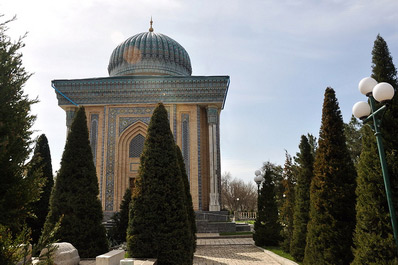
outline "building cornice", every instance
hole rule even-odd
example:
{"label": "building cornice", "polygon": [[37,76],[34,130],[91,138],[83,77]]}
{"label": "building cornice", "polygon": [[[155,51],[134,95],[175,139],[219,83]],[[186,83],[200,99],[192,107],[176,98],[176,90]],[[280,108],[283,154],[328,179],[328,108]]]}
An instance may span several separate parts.
{"label": "building cornice", "polygon": [[56,89],[56,93],[58,101],[58,105],[63,106],[73,105],[68,98],[79,105],[100,105],[123,104],[154,104],[161,102],[168,104],[188,103],[201,104],[212,104],[210,103],[220,104],[224,107],[229,85],[230,76],[130,76],[121,76],[117,77],[92,78],[84,79],[58,80],[53,80],[52,84]]}

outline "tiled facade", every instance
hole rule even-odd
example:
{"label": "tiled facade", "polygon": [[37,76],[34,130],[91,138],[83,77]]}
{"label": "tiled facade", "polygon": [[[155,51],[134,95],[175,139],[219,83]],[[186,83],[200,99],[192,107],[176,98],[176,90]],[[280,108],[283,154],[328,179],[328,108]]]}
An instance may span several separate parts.
{"label": "tiled facade", "polygon": [[[132,185],[130,181],[136,177],[138,173],[139,159],[129,157],[128,146],[132,138],[138,134],[146,135],[146,130],[157,101],[149,103],[145,102],[130,104],[121,102],[127,101],[124,97],[127,93],[127,86],[131,86],[131,90],[135,90],[134,85],[140,86],[141,91],[135,91],[142,98],[147,98],[151,95],[157,98],[166,92],[171,90],[178,91],[174,88],[162,89],[159,84],[168,84],[171,78],[167,77],[133,77],[113,78],[74,80],[54,80],[52,84],[77,104],[85,106],[89,124],[90,138],[96,166],[102,204],[104,211],[117,211],[126,188]],[[189,88],[182,89],[181,95],[174,95],[173,98],[179,98],[179,102],[172,102],[170,98],[164,97],[163,103],[168,111],[171,129],[175,137],[176,142],[181,148],[187,169],[190,182],[192,196],[195,210],[208,210],[210,188],[209,173],[208,132],[209,118],[211,123],[218,122],[218,116],[223,106],[228,87],[229,77],[203,77],[204,80],[200,81],[201,77],[186,77],[179,80],[189,86],[191,90],[200,95],[193,101],[191,95],[185,93]],[[59,104],[67,112],[67,124],[70,125],[74,110],[76,107],[61,95],[57,93]],[[95,98],[99,91],[110,96],[108,101]],[[217,134],[217,156],[219,157],[219,138]],[[157,82],[150,82],[153,78]],[[209,105],[213,106],[208,110]],[[207,83],[207,87],[202,84]]]}
{"label": "tiled facade", "polygon": [[134,180],[137,176],[140,161],[136,151],[131,148],[140,148],[142,141],[146,135],[149,122],[157,103],[162,102],[167,109],[170,125],[175,141],[181,148],[189,181],[195,211],[202,210],[216,209],[220,199],[220,149],[219,116],[224,106],[229,86],[229,76],[191,76],[191,68],[189,56],[183,47],[169,37],[159,33],[154,33],[152,26],[149,32],[135,35],[118,46],[112,53],[108,69],[111,77],[64,80],[53,80],[52,84],[57,96],[59,106],[66,111],[66,124],[69,129],[78,106],[84,106],[86,111],[91,145],[96,168],[103,210],[110,212],[118,211],[126,189],[130,187],[134,188]]}

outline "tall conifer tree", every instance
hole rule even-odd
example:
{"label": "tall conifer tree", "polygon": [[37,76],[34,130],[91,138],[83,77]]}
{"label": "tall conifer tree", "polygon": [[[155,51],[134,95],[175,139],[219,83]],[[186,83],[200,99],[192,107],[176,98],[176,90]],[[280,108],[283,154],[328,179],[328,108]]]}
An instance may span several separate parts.
{"label": "tall conifer tree", "polygon": [[193,262],[193,258],[196,248],[196,234],[197,230],[196,227],[195,214],[193,206],[191,193],[190,190],[190,185],[188,179],[188,175],[187,175],[184,161],[181,150],[180,149],[178,145],[176,145],[176,151],[182,178],[184,184],[185,198],[186,207],[188,216],[190,232],[191,232],[190,238],[191,244],[187,250],[191,252],[192,260]]}
{"label": "tall conifer tree", "polygon": [[[355,246],[354,251],[354,260],[353,264],[398,264],[397,247],[394,241],[390,217],[387,202],[383,178],[374,133],[369,127],[365,126],[361,129],[362,137],[362,151],[359,160],[358,171],[357,188],[356,192],[358,197],[356,206],[357,214],[357,220],[354,239]],[[398,192],[397,188],[398,168],[398,141],[396,135],[398,128],[398,98],[396,93],[388,109],[383,118],[383,122],[381,126],[389,171],[392,184],[392,188],[395,210],[398,206]],[[382,37],[378,35],[374,43],[372,54],[372,77],[379,82],[387,82],[397,88],[396,81],[396,70],[386,43]]]}
{"label": "tall conifer tree", "polygon": [[129,219],[129,206],[131,202],[132,198],[132,195],[131,188],[127,188],[123,197],[123,199],[120,206],[120,216],[118,228],[121,242],[126,242],[127,231]]}
{"label": "tall conifer tree", "polygon": [[131,188],[127,188],[124,194],[122,201],[120,205],[120,212],[116,212],[111,218],[115,224],[108,232],[108,236],[111,245],[122,244],[120,243],[126,242],[127,231],[129,219],[129,206],[131,202],[132,196]]}
{"label": "tall conifer tree", "polygon": [[310,186],[313,174],[313,167],[314,159],[308,139],[305,135],[302,135],[299,147],[300,152],[296,154],[297,172],[296,198],[293,222],[294,229],[290,248],[292,256],[298,261],[303,261],[305,248],[306,244],[307,226],[309,220],[310,198]]}
{"label": "tall conifer tree", "polygon": [[362,143],[363,146],[358,165],[358,173],[356,193],[358,197],[356,207],[356,215],[357,221],[355,230],[354,241],[355,246],[354,251],[354,260],[352,264],[358,265],[363,264],[398,264],[395,242],[393,237],[391,223],[382,174],[380,162],[377,156],[378,152],[375,138],[372,131],[369,127],[365,126],[362,129],[363,134]]}
{"label": "tall conifer tree", "polygon": [[352,245],[352,235],[355,224],[355,183],[356,173],[349,153],[346,144],[344,133],[342,117],[333,88],[326,88],[322,114],[322,121],[314,166],[314,175],[311,183],[310,196],[310,220],[308,226],[305,251],[304,264],[348,264],[352,259],[351,247]]}
{"label": "tall conifer tree", "polygon": [[278,178],[278,171],[277,166],[269,162],[265,162],[263,168],[263,174],[264,180],[262,184],[258,198],[258,208],[257,217],[254,226],[254,231],[253,238],[257,246],[276,246],[281,238],[280,234],[281,228],[279,221],[278,214],[278,210],[276,200],[274,180]]}
{"label": "tall conifer tree", "polygon": [[[22,64],[22,54],[20,50],[24,47],[23,37],[14,42],[6,33],[8,29],[8,23],[16,18],[4,22],[0,22],[0,214],[0,225],[10,228],[15,232],[19,230],[27,217],[29,212],[28,206],[34,201],[38,199],[41,185],[39,178],[31,179],[25,178],[25,173],[27,169],[25,163],[31,151],[30,145],[32,142],[30,138],[32,133],[31,128],[35,120],[35,116],[31,115],[30,110],[32,104],[36,103],[36,100],[30,100],[24,93],[23,87],[31,75],[25,69]],[[4,17],[0,13],[0,18]]]}
{"label": "tall conifer tree", "polygon": [[[383,118],[383,123],[381,128],[385,142],[385,149],[390,170],[391,178],[397,186],[398,184],[398,139],[397,135],[398,127],[398,93],[395,94],[392,100],[389,104],[389,107]],[[372,76],[376,81],[389,83],[396,89],[398,88],[397,79],[397,70],[393,63],[393,61],[386,42],[379,34],[374,42],[374,46],[372,52]],[[395,202],[398,202],[398,192],[395,192]]]}
{"label": "tall conifer tree", "polygon": [[39,200],[33,203],[32,208],[32,213],[36,216],[33,218],[31,217],[27,219],[28,225],[32,231],[32,237],[33,243],[37,243],[41,234],[47,216],[49,211],[49,202],[52,189],[54,185],[50,151],[48,141],[46,136],[43,133],[38,139],[36,145],[33,156],[30,162],[30,165],[28,173],[28,178],[35,177],[34,175],[40,173],[40,177],[42,177],[45,181]]}
{"label": "tall conifer tree", "polygon": [[396,91],[394,97],[389,103],[388,109],[382,118],[383,120],[381,127],[381,131],[384,139],[384,145],[390,177],[392,182],[394,206],[397,211],[398,207],[398,139],[397,135],[398,129],[398,95],[397,90],[398,88],[397,71],[395,66],[387,44],[379,34],[374,42],[374,46],[372,52],[372,78],[379,82],[386,82],[392,85]]}
{"label": "tall conifer tree", "polygon": [[167,112],[163,104],[159,104],[153,114],[148,128],[148,132],[141,157],[139,173],[133,193],[127,239],[129,255],[133,257],[152,257],[157,258],[159,264],[192,264],[192,257],[186,246],[191,245],[189,223],[185,200],[185,191],[177,156],[174,139],[170,129]]}
{"label": "tall conifer tree", "polygon": [[108,251],[105,229],[102,224],[102,220],[103,216],[101,204],[98,198],[99,192],[98,183],[90,145],[86,117],[84,108],[80,107],[76,114],[69,133],[67,139],[61,162],[61,167],[58,173],[54,189],[50,202],[50,212],[47,218],[46,225],[53,226],[63,216],[61,226],[55,236],[62,241],[69,242],[78,249],[80,257],[87,258],[91,258],[104,253]]}
{"label": "tall conifer tree", "polygon": [[285,156],[285,162],[282,175],[283,177],[282,183],[284,188],[283,199],[283,204],[280,210],[280,214],[281,222],[283,227],[282,232],[283,241],[281,245],[284,251],[290,253],[290,247],[293,234],[293,220],[295,201],[296,170],[294,164],[293,166],[292,158],[286,151]]}

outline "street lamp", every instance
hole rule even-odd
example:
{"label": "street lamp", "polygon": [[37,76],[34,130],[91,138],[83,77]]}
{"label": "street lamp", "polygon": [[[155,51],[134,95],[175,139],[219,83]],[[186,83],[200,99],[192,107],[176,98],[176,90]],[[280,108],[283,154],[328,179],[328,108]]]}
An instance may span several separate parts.
{"label": "street lamp", "polygon": [[262,175],[261,176],[261,172],[260,170],[256,170],[255,173],[256,177],[255,175],[254,180],[255,181],[258,187],[258,195],[259,193],[260,186],[264,179]]}
{"label": "street lamp", "polygon": [[367,102],[357,102],[352,109],[354,116],[360,119],[365,123],[372,120],[374,125],[372,128],[375,133],[384,182],[387,200],[390,214],[394,237],[398,249],[398,231],[395,211],[392,200],[390,184],[390,179],[387,166],[380,128],[383,115],[387,108],[386,104],[377,109],[376,108],[376,102],[385,103],[391,100],[394,95],[394,89],[390,84],[383,82],[379,83],[371,77],[367,77],[362,79],[359,84],[359,88],[360,92],[368,97],[370,105],[370,107]]}

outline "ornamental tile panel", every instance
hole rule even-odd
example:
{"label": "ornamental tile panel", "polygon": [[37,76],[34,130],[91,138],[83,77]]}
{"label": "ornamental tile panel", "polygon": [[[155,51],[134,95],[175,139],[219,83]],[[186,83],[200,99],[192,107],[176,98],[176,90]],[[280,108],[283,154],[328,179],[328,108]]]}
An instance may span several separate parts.
{"label": "ornamental tile panel", "polygon": [[[147,77],[124,77],[114,77],[93,79],[61,80],[54,80],[53,83],[63,94],[71,99],[78,104],[82,105],[89,104],[114,104],[155,103],[159,102],[168,103],[225,103],[226,95],[229,83],[229,76],[201,77],[161,77],[157,76]],[[71,103],[61,95],[57,93],[58,105],[70,105]]]}
{"label": "ornamental tile panel", "polygon": [[[120,136],[120,129],[125,130],[129,126],[128,123],[132,124],[137,121],[141,121],[147,124],[149,123],[151,117],[155,107],[111,107],[108,111],[108,124],[107,147],[106,163],[105,182],[105,211],[113,211],[114,197],[114,185],[115,159],[116,155],[115,151],[116,147],[116,140],[117,136]],[[170,107],[166,105],[166,109],[168,112],[168,117],[170,121]],[[128,117],[118,117],[118,115],[127,115],[125,114],[132,115]],[[118,118],[119,118],[119,123],[119,127],[117,128],[116,122]],[[148,115],[138,117],[133,115]],[[125,125],[120,125],[123,124],[123,121],[126,121]]]}

